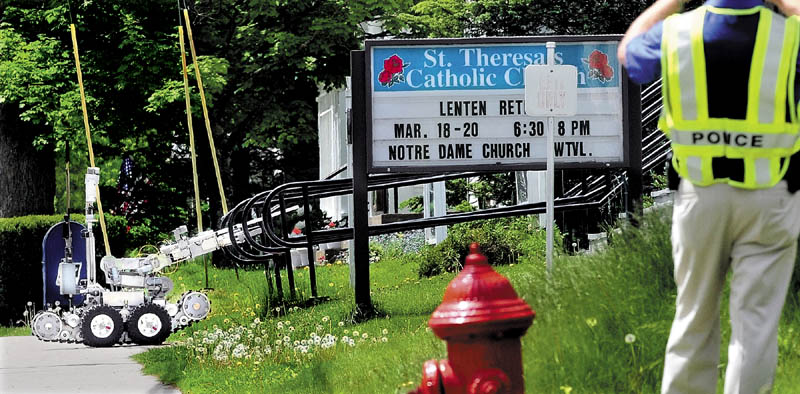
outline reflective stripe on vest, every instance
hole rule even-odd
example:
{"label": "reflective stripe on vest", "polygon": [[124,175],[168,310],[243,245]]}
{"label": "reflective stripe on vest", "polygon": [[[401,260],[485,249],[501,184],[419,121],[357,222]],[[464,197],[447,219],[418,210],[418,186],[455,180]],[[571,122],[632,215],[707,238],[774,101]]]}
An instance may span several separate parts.
{"label": "reflective stripe on vest", "polygon": [[[664,21],[662,47],[662,73],[665,80],[662,84],[663,108],[659,126],[672,140],[674,166],[680,175],[701,186],[717,183],[726,183],[739,187],[754,189],[773,186],[783,178],[788,167],[788,159],[781,166],[781,160],[800,150],[800,125],[794,100],[794,81],[800,35],[800,19],[795,17],[787,19],[762,7],[740,10],[704,6],[690,12],[671,16]],[[748,83],[748,99],[745,119],[711,118],[708,112],[708,96],[703,35],[703,28],[706,12],[730,15],[752,15],[758,13],[759,19]],[[717,157],[736,158],[744,160],[743,182],[735,181],[726,178],[715,178],[712,169],[712,159]],[[787,122],[787,102],[791,103],[789,117]]]}

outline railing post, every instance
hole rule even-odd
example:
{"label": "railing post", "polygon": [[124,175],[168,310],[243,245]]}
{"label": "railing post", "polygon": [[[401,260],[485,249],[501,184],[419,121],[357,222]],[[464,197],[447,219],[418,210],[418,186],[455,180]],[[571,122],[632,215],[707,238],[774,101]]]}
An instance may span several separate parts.
{"label": "railing post", "polygon": [[[287,248],[284,254],[284,261],[286,266],[288,283],[291,299],[296,298],[295,283],[294,284],[293,268],[291,260],[291,250]],[[279,199],[281,214],[280,213],[281,221],[281,232],[282,230],[281,238],[285,237],[288,232],[288,220],[286,216],[286,208],[285,199],[283,194],[281,191]],[[271,220],[271,213],[269,212],[266,214],[269,215]]]}
{"label": "railing post", "polygon": [[304,209],[304,218],[306,230],[307,251],[309,264],[309,276],[312,298],[318,298],[316,283],[315,260],[312,236],[313,232],[313,228],[308,195],[308,186],[304,184],[302,190]]}

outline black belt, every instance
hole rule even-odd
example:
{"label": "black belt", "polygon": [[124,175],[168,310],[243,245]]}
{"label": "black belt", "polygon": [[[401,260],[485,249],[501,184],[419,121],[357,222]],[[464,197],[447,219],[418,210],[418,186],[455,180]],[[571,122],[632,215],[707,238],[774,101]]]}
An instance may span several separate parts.
{"label": "black belt", "polygon": [[[744,182],[744,163],[743,159],[735,159],[720,157],[718,158],[712,158],[712,172],[715,179],[727,178],[735,181]],[[791,157],[789,167],[783,179],[787,181],[788,185],[788,189],[792,194],[800,189],[800,151]],[[679,180],[677,172],[673,168],[670,154],[668,174],[668,180],[669,188],[677,191]],[[781,165],[784,163],[782,159]]]}

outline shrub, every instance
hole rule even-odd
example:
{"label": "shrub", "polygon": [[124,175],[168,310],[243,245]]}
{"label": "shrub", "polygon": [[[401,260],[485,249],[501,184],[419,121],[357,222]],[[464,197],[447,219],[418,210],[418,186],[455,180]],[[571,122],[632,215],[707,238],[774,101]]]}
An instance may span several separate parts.
{"label": "shrub", "polygon": [[[423,248],[418,256],[419,262],[418,275],[428,277],[447,272],[460,270],[469,251],[469,245],[474,242],[479,243],[482,251],[487,257],[490,263],[496,265],[514,263],[523,255],[529,260],[538,261],[543,261],[546,253],[546,229],[539,228],[537,217],[532,215],[523,217],[490,219],[464,223],[451,226],[448,232],[448,237],[440,244]],[[560,249],[562,244],[560,234],[556,231],[554,249]]]}
{"label": "shrub", "polygon": [[[6,325],[21,318],[25,305],[29,300],[40,304],[42,297],[42,240],[49,228],[63,219],[61,215],[34,215],[10,218],[0,218],[0,324]],[[112,253],[116,256],[123,256],[130,242],[141,240],[127,236],[124,218],[105,215]],[[96,245],[98,253],[102,255],[104,249],[101,230],[97,224],[94,232],[97,239]],[[81,223],[85,221],[83,215],[71,215],[72,220]],[[41,305],[36,306],[41,310]]]}

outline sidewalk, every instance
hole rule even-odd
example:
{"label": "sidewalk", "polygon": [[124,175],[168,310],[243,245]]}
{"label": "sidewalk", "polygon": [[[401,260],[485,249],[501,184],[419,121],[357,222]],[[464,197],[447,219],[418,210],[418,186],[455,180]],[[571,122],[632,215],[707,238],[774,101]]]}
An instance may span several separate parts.
{"label": "sidewalk", "polygon": [[130,357],[144,351],[150,347],[126,345],[109,348],[92,348],[79,344],[41,342],[32,336],[0,337],[0,393],[125,393],[180,394],[179,390],[161,383],[153,376],[146,376],[141,373],[142,366]]}

